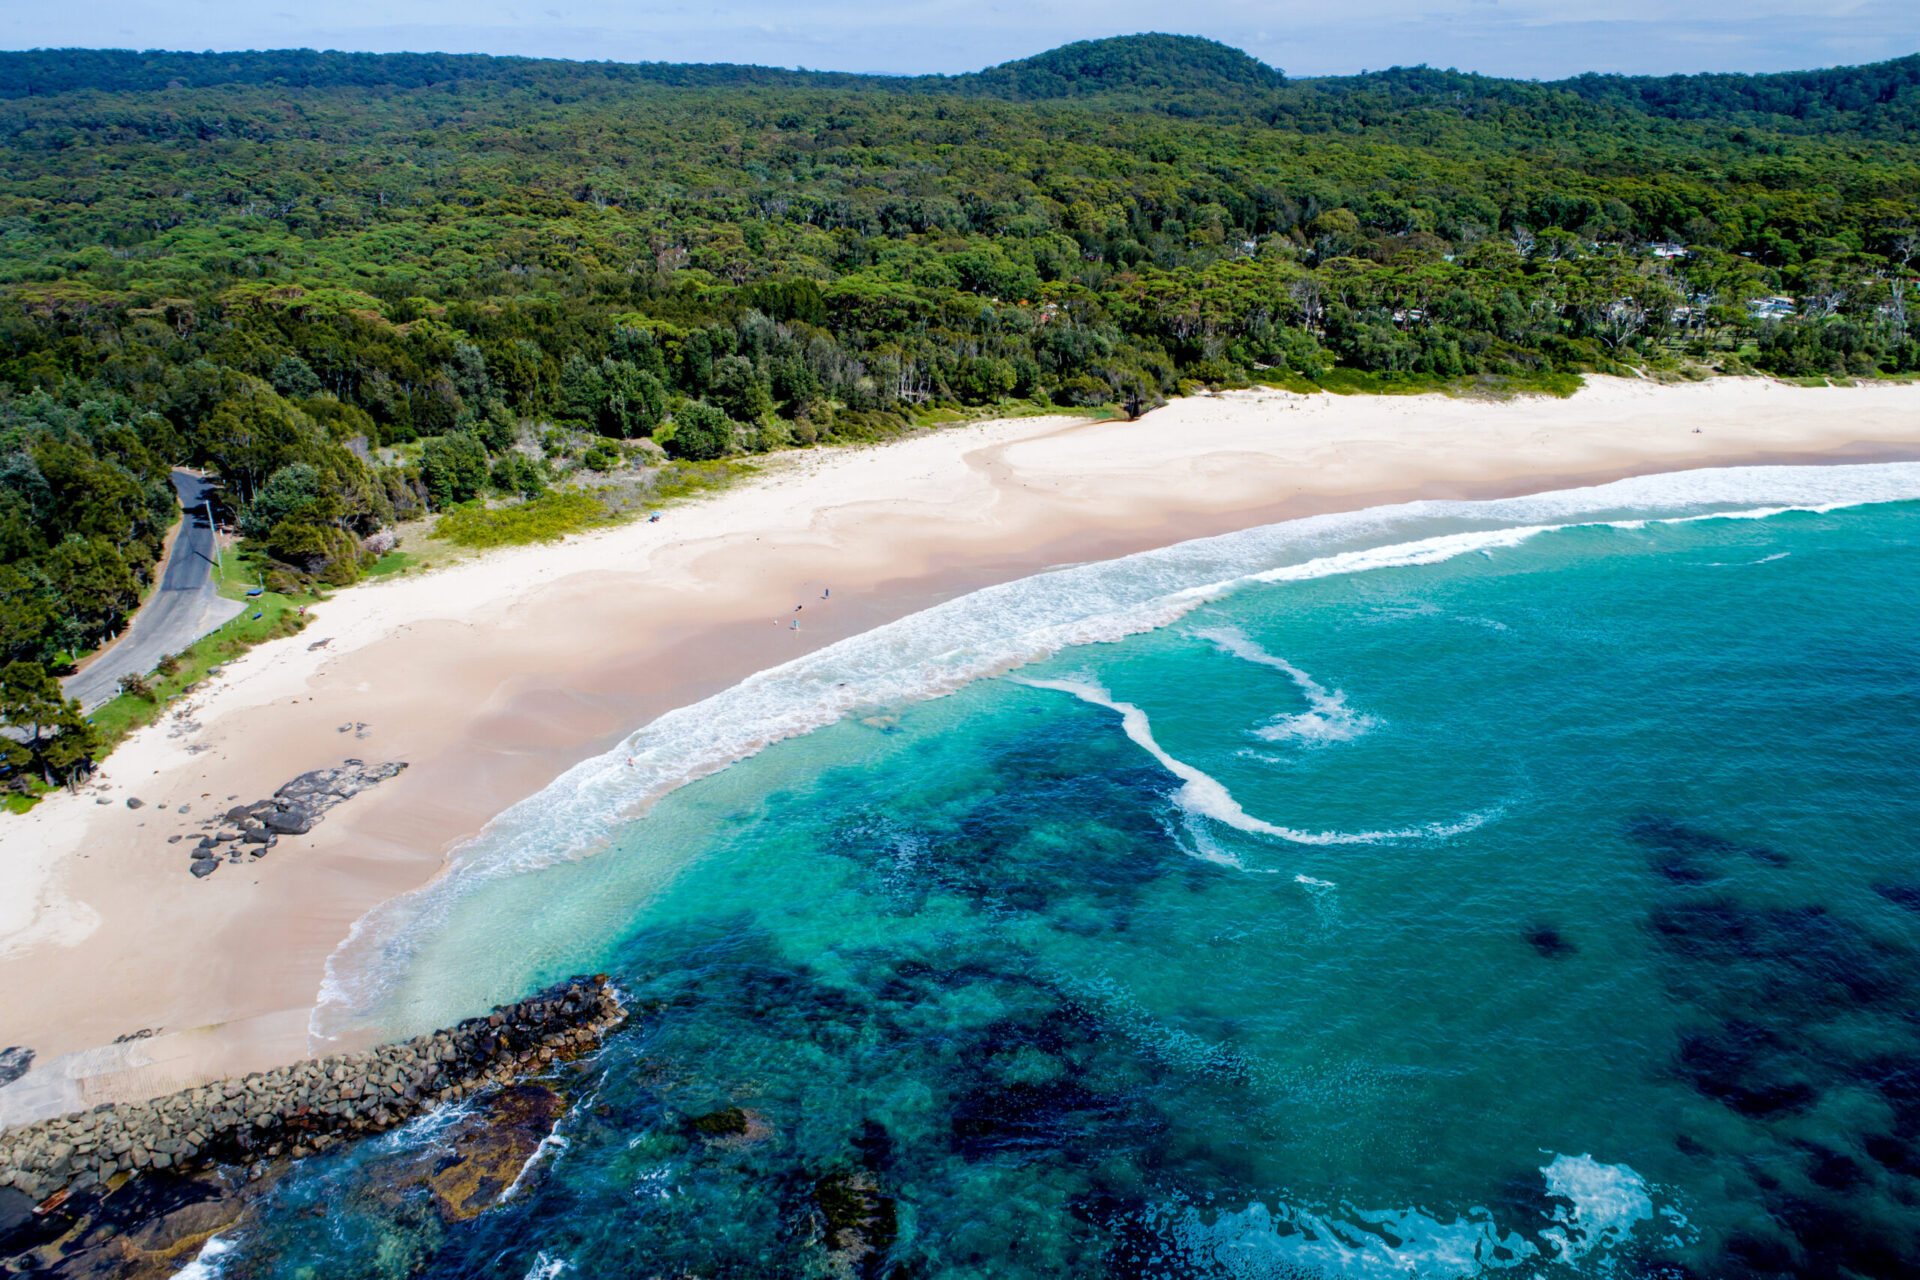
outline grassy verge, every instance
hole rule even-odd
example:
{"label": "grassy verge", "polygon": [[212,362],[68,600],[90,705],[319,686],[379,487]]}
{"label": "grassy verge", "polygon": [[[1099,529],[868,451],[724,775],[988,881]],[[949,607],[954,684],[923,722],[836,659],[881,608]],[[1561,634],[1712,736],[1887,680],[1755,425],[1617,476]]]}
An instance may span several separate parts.
{"label": "grassy verge", "polygon": [[299,633],[310,621],[298,611],[316,602],[317,598],[266,593],[248,600],[248,610],[176,657],[177,667],[173,674],[156,674],[149,682],[154,696],[150,698],[122,694],[97,708],[88,718],[100,732],[102,757],[133,731],[155,721],[163,714],[169,702],[197,686],[212,668],[239,656],[258,643]]}

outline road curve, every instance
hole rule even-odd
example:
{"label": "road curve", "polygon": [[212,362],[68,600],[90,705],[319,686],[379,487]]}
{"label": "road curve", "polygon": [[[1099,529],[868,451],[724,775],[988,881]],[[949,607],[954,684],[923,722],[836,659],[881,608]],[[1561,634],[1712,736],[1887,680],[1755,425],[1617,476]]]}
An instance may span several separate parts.
{"label": "road curve", "polygon": [[203,494],[215,487],[211,482],[184,470],[174,470],[171,478],[183,506],[183,523],[161,572],[160,584],[120,636],[81,671],[61,682],[66,696],[78,699],[88,713],[117,694],[119,677],[130,672],[144,675],[152,671],[163,655],[181,651],[243,610],[245,604],[219,596],[213,581],[215,534],[208,520]]}

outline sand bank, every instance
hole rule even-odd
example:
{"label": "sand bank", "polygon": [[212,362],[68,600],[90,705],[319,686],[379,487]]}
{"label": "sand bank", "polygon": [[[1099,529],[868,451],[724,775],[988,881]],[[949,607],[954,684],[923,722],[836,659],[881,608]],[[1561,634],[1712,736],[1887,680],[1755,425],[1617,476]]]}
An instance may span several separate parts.
{"label": "sand bank", "polygon": [[[758,670],[975,588],[1040,570],[1301,515],[1419,497],[1493,497],[1694,466],[1920,456],[1920,385],[1808,390],[1755,379],[1670,387],[1598,378],[1575,398],[1489,404],[1432,397],[1342,398],[1259,391],[1182,400],[1131,424],[1031,418],[952,428],[887,446],[781,455],[755,481],[643,523],[357,588],[324,605],[305,634],[256,649],[174,714],[130,739],[106,764],[102,787],[0,823],[0,1045],[31,1046],[43,1066],[0,1094],[0,1122],[94,1102],[155,1095],[217,1075],[266,1067],[307,1053],[306,1022],[330,952],[368,908],[431,879],[449,851],[500,811],[649,718],[717,691]],[[335,809],[310,835],[283,838],[269,857],[192,880],[175,833],[197,838],[199,819],[348,756],[411,762],[407,773]]]}

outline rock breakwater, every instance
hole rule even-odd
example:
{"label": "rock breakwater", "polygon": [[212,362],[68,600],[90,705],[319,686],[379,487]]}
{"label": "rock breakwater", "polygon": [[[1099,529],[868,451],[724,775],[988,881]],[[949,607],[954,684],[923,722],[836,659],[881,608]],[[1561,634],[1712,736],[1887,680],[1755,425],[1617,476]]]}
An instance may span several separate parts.
{"label": "rock breakwater", "polygon": [[274,1157],[306,1155],[353,1135],[389,1129],[432,1107],[513,1080],[594,1048],[602,1035],[625,1017],[610,982],[603,976],[575,978],[524,1000],[413,1040],[226,1080],[145,1102],[108,1105],[0,1133],[0,1184],[37,1202],[39,1215],[59,1209],[66,1198],[156,1171],[185,1172],[214,1165],[237,1166],[257,1175]]}

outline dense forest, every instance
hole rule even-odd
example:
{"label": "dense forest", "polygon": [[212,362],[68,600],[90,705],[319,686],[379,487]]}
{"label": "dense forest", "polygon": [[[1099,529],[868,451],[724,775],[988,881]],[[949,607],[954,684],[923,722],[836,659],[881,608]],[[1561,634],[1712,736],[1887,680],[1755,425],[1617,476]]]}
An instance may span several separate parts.
{"label": "dense forest", "polygon": [[1425,68],[1295,81],[1233,49],[1193,37],[1137,36],[1071,46],[971,75],[898,79],[727,66],[614,65],[446,55],[188,54],[69,50],[0,55],[0,662],[57,664],[113,634],[142,593],[175,510],[166,473],[182,463],[218,472],[240,531],[290,576],[344,584],[365,566],[367,539],[398,519],[485,499],[535,501],[594,437],[593,467],[719,456],[892,433],[935,406],[1149,404],[1195,384],[1546,385],[1586,369],[1872,377],[1920,370],[1914,278],[1920,242],[1920,59],[1793,75],[1507,81]]}

